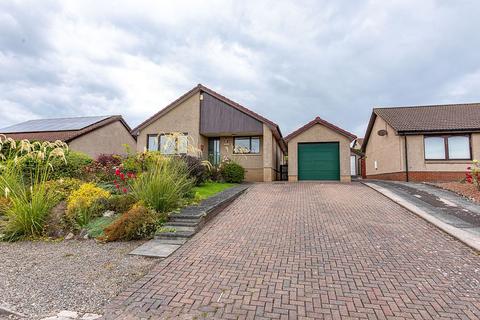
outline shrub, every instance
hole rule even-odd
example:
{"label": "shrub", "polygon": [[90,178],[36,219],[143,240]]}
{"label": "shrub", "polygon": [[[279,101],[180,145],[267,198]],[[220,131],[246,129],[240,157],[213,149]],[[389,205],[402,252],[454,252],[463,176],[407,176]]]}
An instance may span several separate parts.
{"label": "shrub", "polygon": [[85,226],[87,233],[90,238],[96,238],[100,237],[104,235],[104,229],[110,225],[115,221],[116,217],[112,216],[113,217],[103,217],[103,216],[94,219]]}
{"label": "shrub", "polygon": [[73,178],[59,178],[61,179],[47,181],[46,184],[47,189],[54,194],[58,195],[58,199],[59,201],[67,199],[71,194],[74,191],[80,188],[83,183],[81,180]]}
{"label": "shrub", "polygon": [[220,169],[221,175],[224,180],[229,183],[240,183],[244,180],[245,174],[245,169],[240,165],[234,162],[229,161],[231,162],[227,162],[223,163]]}
{"label": "shrub", "polygon": [[112,195],[108,200],[108,209],[116,212],[117,213],[123,213],[131,209],[131,207],[135,204],[136,200],[133,196],[128,194],[129,195]]}
{"label": "shrub", "polygon": [[5,214],[6,210],[7,211],[9,207],[10,209],[11,204],[9,199],[3,196],[0,196],[0,216]]}
{"label": "shrub", "polygon": [[181,158],[184,161],[187,166],[188,174],[189,172],[189,177],[193,179],[196,185],[199,185],[204,183],[208,177],[208,170],[207,165],[198,158],[190,155],[182,155]]}
{"label": "shrub", "polygon": [[149,238],[153,235],[157,227],[158,219],[155,213],[138,202],[128,211],[124,213],[111,224],[104,229],[104,236],[100,239],[108,242],[113,241],[125,241]]}
{"label": "shrub", "polygon": [[139,201],[141,201],[158,212],[168,212],[178,207],[185,198],[192,195],[193,181],[189,177],[188,170],[185,162],[175,158],[162,158],[148,165],[147,171],[141,174],[133,181],[131,186],[132,190],[132,195]]}
{"label": "shrub", "polygon": [[83,227],[89,223],[93,218],[101,214],[102,211],[105,210],[106,205],[105,200],[110,197],[110,193],[98,187],[91,183],[82,184],[79,189],[75,191],[69,196],[67,204],[67,220],[78,227]]}
{"label": "shrub", "polygon": [[[0,188],[11,203],[5,212],[6,222],[2,229],[2,238],[9,241],[27,237],[33,237],[41,235],[44,230],[44,225],[50,211],[58,201],[58,197],[47,189],[46,184],[53,171],[53,163],[58,159],[65,161],[65,153],[67,146],[60,141],[52,142],[35,142],[31,143],[27,140],[23,140],[17,143],[10,139],[3,139],[0,135],[0,159],[4,162],[1,163]],[[31,165],[26,166],[27,162]]]}
{"label": "shrub", "polygon": [[467,168],[466,177],[465,182],[473,184],[480,192],[480,162],[477,160],[473,160],[471,166]]}
{"label": "shrub", "polygon": [[93,162],[92,158],[85,154],[80,152],[69,151],[65,155],[65,161],[58,159],[52,163],[52,164],[55,169],[52,174],[51,179],[67,178],[73,178],[80,179],[84,178],[85,168]]}

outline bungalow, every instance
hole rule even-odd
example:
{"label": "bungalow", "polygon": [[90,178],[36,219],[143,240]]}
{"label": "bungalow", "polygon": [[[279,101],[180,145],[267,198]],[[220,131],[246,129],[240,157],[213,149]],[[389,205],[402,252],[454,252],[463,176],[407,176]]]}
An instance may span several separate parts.
{"label": "bungalow", "polygon": [[[132,132],[137,139],[137,151],[151,150],[169,154],[177,153],[181,154],[190,153],[192,149],[199,151],[202,158],[210,160],[213,164],[217,164],[226,158],[236,161],[246,169],[246,181],[271,181],[279,179],[280,165],[284,164],[284,155],[286,151],[286,146],[278,125],[254,112],[204,86],[199,84],[132,130]],[[185,135],[175,138],[182,141],[173,142],[174,147],[170,147],[171,142],[166,141],[168,136],[174,132],[179,132]],[[187,148],[190,143],[195,148]]]}
{"label": "bungalow", "polygon": [[367,178],[406,181],[444,181],[461,179],[472,159],[480,159],[480,103],[460,104],[404,107],[380,108],[374,108],[371,116],[362,147],[365,157]]}
{"label": "bungalow", "polygon": [[68,144],[70,149],[84,153],[94,158],[98,157],[101,154],[121,154],[125,153],[124,144],[129,144],[134,150],[136,147],[136,142],[134,138],[130,133],[130,128],[120,115],[112,116],[99,116],[45,119],[31,120],[0,129],[0,133],[16,140],[26,139],[40,141],[52,141],[61,140]]}

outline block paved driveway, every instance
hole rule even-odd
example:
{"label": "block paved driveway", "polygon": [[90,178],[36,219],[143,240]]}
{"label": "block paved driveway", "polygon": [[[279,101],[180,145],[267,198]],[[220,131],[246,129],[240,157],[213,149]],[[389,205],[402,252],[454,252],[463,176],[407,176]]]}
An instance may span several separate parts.
{"label": "block paved driveway", "polygon": [[206,318],[233,319],[255,318],[292,319],[312,318],[337,319],[480,319],[480,256],[458,241],[367,187],[360,184],[297,183],[293,184],[256,184],[220,214],[189,242],[167,259],[159,262],[150,274],[121,294],[107,309],[106,319],[165,319],[169,318],[198,319]]}

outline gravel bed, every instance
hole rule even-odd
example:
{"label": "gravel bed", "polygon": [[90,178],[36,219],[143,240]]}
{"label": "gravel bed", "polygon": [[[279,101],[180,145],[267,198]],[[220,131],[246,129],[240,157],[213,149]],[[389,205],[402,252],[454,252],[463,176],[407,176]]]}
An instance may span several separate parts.
{"label": "gravel bed", "polygon": [[105,244],[97,243],[93,240],[78,241],[71,240],[59,242],[29,241],[10,243],[0,243],[0,305],[8,306],[15,311],[27,315],[27,319],[37,319],[55,314],[61,310],[72,310],[80,312],[102,313],[102,306],[119,293],[124,288],[148,272],[152,265],[159,260],[136,256],[128,256],[129,252],[144,242],[109,243]]}
{"label": "gravel bed", "polygon": [[456,182],[446,182],[444,183],[436,183],[435,185],[441,188],[452,191],[460,195],[470,199],[478,204],[480,204],[480,193],[473,184],[464,183]]}

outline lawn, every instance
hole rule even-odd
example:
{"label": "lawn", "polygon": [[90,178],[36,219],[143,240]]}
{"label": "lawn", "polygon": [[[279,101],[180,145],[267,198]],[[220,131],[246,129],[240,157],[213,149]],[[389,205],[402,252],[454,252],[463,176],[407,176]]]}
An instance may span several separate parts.
{"label": "lawn", "polygon": [[224,190],[232,187],[236,185],[237,184],[229,183],[211,182],[207,182],[203,184],[203,185],[195,187],[193,189],[195,193],[195,200],[200,201],[210,197]]}

